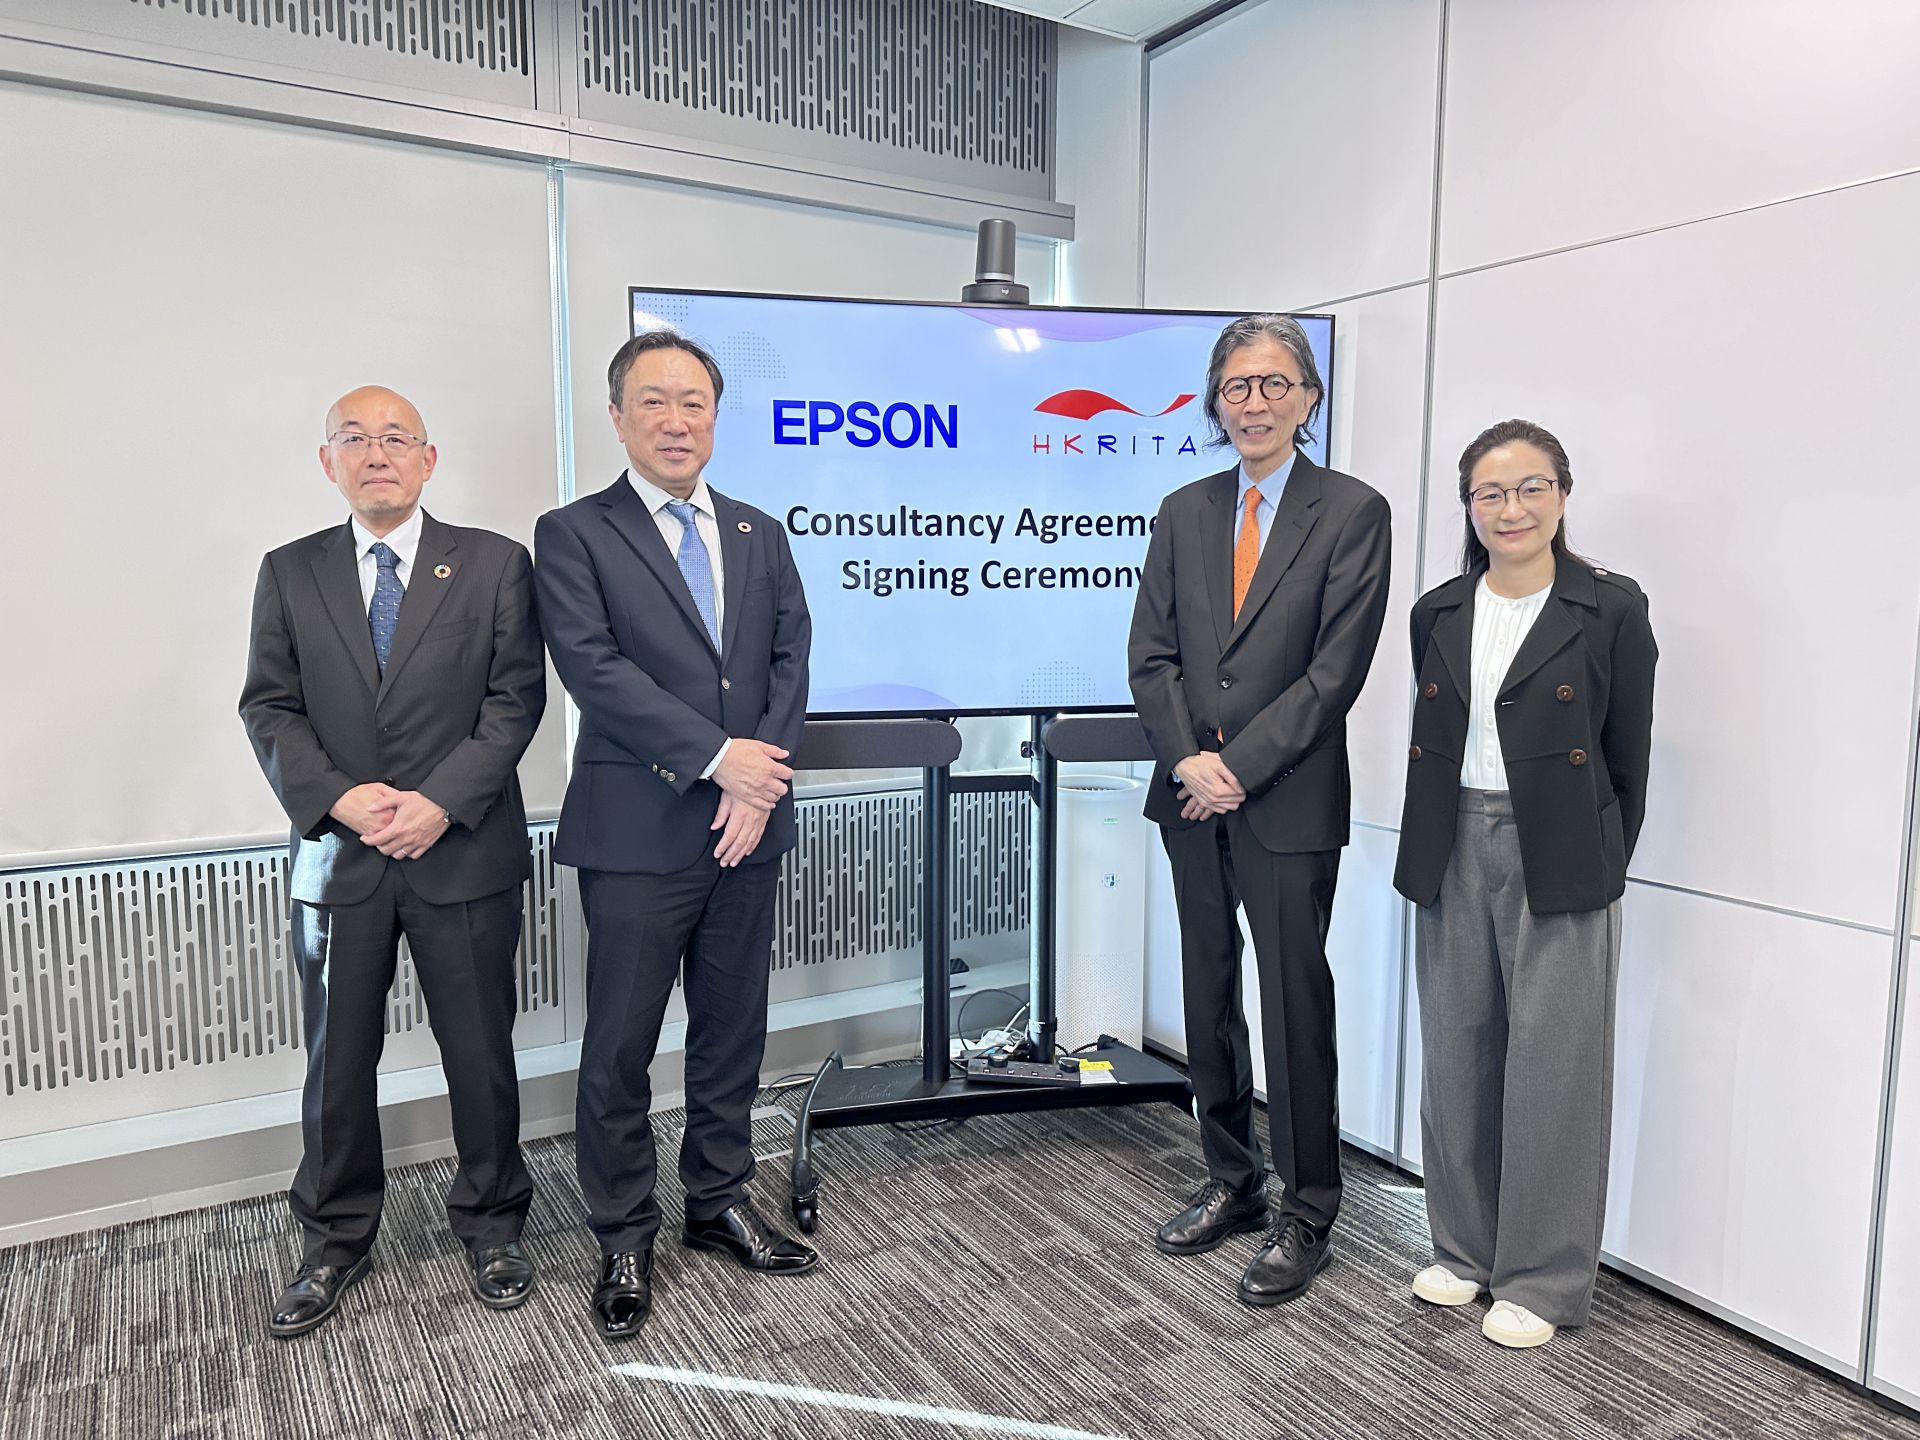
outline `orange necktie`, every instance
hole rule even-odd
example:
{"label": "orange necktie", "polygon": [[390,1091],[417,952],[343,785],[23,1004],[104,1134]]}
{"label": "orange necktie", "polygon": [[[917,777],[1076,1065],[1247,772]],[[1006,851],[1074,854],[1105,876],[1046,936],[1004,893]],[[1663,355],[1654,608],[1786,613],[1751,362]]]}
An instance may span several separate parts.
{"label": "orange necktie", "polygon": [[1237,619],[1258,563],[1259,555],[1259,528],[1257,512],[1262,499],[1256,485],[1246,491],[1244,518],[1235,546],[1233,561],[1233,613]]}

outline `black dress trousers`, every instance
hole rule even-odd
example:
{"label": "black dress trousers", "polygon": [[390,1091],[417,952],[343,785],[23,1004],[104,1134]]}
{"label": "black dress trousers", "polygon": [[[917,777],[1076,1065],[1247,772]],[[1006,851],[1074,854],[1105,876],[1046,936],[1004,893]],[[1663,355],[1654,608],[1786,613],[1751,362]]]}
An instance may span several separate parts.
{"label": "black dress trousers", "polygon": [[385,1011],[402,935],[408,940],[447,1080],[458,1169],[445,1197],[450,1227],[467,1248],[498,1246],[518,1239],[534,1191],[519,1148],[520,1111],[511,1033],[516,1013],[514,960],[523,918],[523,890],[518,886],[468,902],[434,904],[420,898],[406,878],[406,862],[393,861],[369,898],[346,906],[295,902],[292,931],[294,957],[301,981],[308,1060],[302,1110],[303,1155],[289,1194],[290,1205],[304,1231],[306,1263],[348,1266],[371,1248],[378,1228],[384,1189],[383,1152],[378,1119],[377,1068],[384,1046]]}
{"label": "black dress trousers", "polygon": [[1242,942],[1235,908],[1245,905],[1260,983],[1268,1110],[1274,1172],[1285,1186],[1278,1215],[1303,1219],[1322,1237],[1332,1228],[1341,1197],[1333,979],[1325,951],[1339,864],[1339,850],[1277,853],[1263,847],[1240,810],[1185,828],[1161,828],[1170,859],[1182,940],[1182,971],[1189,1077],[1195,1093],[1209,1174],[1243,1194],[1263,1180],[1266,1167],[1253,1126],[1253,1081],[1241,983]]}
{"label": "black dress trousers", "polygon": [[577,1105],[577,1162],[591,1227],[605,1254],[650,1248],[660,1225],[650,1074],[667,1005],[684,960],[688,1028],[685,1057],[687,1119],[679,1161],[688,1219],[707,1220],[744,1199],[755,1168],[750,1116],[764,1056],[777,858],[725,869],[707,852],[683,871],[662,875],[580,870],[580,889],[588,929],[587,1006]]}

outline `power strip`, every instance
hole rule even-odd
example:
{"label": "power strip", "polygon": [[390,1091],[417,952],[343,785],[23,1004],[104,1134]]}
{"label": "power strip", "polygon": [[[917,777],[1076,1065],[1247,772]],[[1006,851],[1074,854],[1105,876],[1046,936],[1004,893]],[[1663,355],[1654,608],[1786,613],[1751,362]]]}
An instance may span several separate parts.
{"label": "power strip", "polygon": [[1062,1071],[1058,1066],[1025,1061],[1007,1061],[997,1064],[984,1057],[968,1061],[965,1077],[968,1082],[1022,1086],[1056,1087],[1060,1086],[1077,1087],[1082,1083],[1079,1071]]}

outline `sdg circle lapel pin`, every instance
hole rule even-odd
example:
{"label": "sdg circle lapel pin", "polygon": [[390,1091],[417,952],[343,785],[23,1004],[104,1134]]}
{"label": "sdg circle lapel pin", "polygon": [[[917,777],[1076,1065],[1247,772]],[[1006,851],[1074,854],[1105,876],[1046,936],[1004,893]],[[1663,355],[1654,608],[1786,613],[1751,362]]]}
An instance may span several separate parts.
{"label": "sdg circle lapel pin", "polygon": [[433,573],[436,578],[444,580],[450,577],[452,573],[451,567],[443,563],[435,566]]}

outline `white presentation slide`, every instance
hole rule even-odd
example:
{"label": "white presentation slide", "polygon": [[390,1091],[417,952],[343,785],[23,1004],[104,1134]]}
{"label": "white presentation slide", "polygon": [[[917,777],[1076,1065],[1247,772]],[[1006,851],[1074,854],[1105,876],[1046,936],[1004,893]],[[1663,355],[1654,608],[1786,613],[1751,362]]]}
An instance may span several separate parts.
{"label": "white presentation slide", "polygon": [[[1232,315],[866,302],[634,289],[630,295],[634,331],[670,326],[711,349],[726,379],[708,483],[763,510],[785,528],[803,578],[814,627],[810,714],[846,717],[1131,709],[1124,651],[1140,570],[1161,498],[1181,485],[1237,463],[1231,447],[1210,448],[1201,398],[1212,343]],[[1323,379],[1332,375],[1333,318],[1300,315]],[[1306,453],[1322,464],[1332,395],[1327,396]]]}

